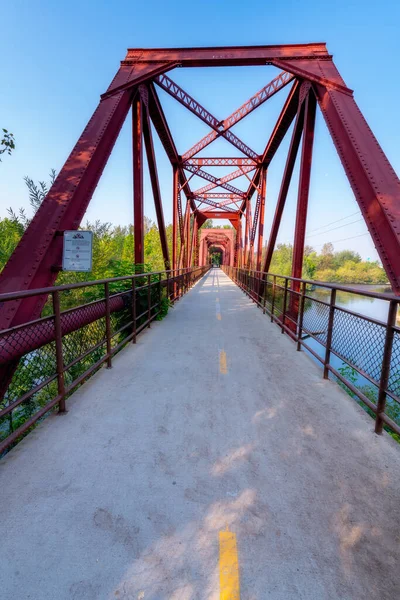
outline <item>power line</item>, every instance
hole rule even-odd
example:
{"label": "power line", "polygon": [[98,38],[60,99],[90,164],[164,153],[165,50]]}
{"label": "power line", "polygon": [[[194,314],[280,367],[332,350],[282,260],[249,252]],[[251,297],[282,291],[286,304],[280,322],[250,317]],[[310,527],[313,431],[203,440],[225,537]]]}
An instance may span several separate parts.
{"label": "power line", "polygon": [[309,232],[312,233],[315,231],[318,231],[319,229],[323,229],[328,226],[344,220],[351,217],[357,215],[355,214],[360,214],[360,211],[356,211],[356,212],[349,215],[340,219],[334,221],[321,226],[314,229]]}
{"label": "power line", "polygon": [[334,230],[340,229],[346,226],[359,222],[363,220],[363,218],[361,218],[345,224],[344,224],[334,228],[329,229],[320,233],[316,233],[310,236],[308,234],[306,237],[307,239],[311,237],[319,236]]}
{"label": "power line", "polygon": [[327,243],[332,243],[332,244],[344,241],[352,240],[359,237],[362,237],[369,234],[369,232],[368,232],[354,236],[349,237],[338,240],[328,241],[330,242],[325,242],[322,244],[314,245],[317,247],[325,245]]}

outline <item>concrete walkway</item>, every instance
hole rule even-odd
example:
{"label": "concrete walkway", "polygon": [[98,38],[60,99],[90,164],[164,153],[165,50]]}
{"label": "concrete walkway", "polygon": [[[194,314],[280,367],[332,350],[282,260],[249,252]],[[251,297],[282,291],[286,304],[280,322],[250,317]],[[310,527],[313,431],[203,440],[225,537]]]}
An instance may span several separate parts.
{"label": "concrete walkway", "polygon": [[219,270],[213,270],[182,299],[163,322],[154,325],[115,359],[112,371],[102,370],[70,399],[68,415],[51,417],[0,462],[0,597],[6,600],[219,600],[219,532],[227,527],[236,535],[242,600],[333,600],[399,599],[400,595],[400,447],[387,436],[377,437],[373,432],[373,421],[333,383],[322,380],[321,372],[304,353],[297,353],[294,344]]}

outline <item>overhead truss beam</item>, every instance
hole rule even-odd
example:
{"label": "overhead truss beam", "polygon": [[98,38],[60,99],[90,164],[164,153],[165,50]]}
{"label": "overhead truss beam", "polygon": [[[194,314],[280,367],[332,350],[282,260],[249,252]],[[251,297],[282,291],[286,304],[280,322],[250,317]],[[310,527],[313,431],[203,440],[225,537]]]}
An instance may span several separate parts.
{"label": "overhead truss beam", "polygon": [[195,155],[206,147],[216,139],[221,136],[225,137],[229,142],[232,134],[229,130],[245,117],[265,102],[271,97],[286,86],[289,82],[293,80],[294,76],[284,71],[275,78],[230,115],[224,120],[219,123],[217,127],[213,127],[214,131],[209,133],[183,155],[183,159],[185,160]]}
{"label": "overhead truss beam", "polygon": [[187,168],[186,165],[202,167],[205,166],[209,166],[228,167],[232,166],[245,167],[252,166],[256,168],[258,163],[252,159],[243,157],[193,157],[183,162],[183,167]]}
{"label": "overhead truss beam", "polygon": [[[214,129],[215,131],[220,132],[221,126],[221,122],[199,103],[190,95],[168,77],[164,74],[155,78],[156,83],[169,94],[204,122]],[[258,155],[235,135],[231,131],[220,133],[234,146],[253,160],[258,160]],[[194,150],[191,154],[187,153],[183,155],[183,161],[195,155],[201,148]],[[215,139],[213,137],[209,143]]]}
{"label": "overhead truss beam", "polygon": [[[192,172],[196,175],[205,179],[211,182],[210,184],[193,192],[194,195],[197,195],[219,186],[224,188],[233,193],[240,196],[243,196],[244,192],[227,183],[232,179],[235,179],[243,174],[243,171],[238,175],[236,170],[234,174],[222,178],[218,178],[209,173],[202,170],[197,167],[191,166],[189,165],[184,168]],[[252,170],[255,168],[253,167],[246,167],[247,169]]]}

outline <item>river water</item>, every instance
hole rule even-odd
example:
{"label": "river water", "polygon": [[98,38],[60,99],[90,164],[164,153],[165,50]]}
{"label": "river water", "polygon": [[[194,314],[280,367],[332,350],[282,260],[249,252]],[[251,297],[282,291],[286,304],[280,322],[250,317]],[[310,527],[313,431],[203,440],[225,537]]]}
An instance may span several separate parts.
{"label": "river water", "polygon": [[[331,352],[330,361],[331,365],[345,377],[364,392],[371,400],[376,401],[378,389],[368,378],[359,374],[351,365],[354,365],[374,380],[378,382],[380,378],[386,331],[385,327],[388,314],[389,302],[384,300],[341,291],[337,291],[336,305],[359,315],[351,315],[343,311],[335,311],[332,346],[340,357]],[[330,303],[330,289],[318,288],[311,292],[307,290],[307,295],[312,296],[317,302],[306,300],[304,315],[304,328],[315,335],[316,339],[303,332],[303,339],[317,355],[324,359],[325,353],[325,348],[321,342],[326,342],[329,308],[320,302]],[[389,384],[389,390],[400,396],[400,335],[396,332],[394,337]],[[393,400],[388,397],[387,414],[400,425],[400,406]],[[391,288],[387,286],[360,286],[356,287],[361,291],[384,293],[391,293]],[[369,322],[360,316],[365,316],[380,321],[382,325]],[[321,366],[320,362],[309,353],[312,358]]]}
{"label": "river water", "polygon": [[[389,302],[383,300],[340,291],[337,291],[336,304],[354,312],[379,320],[385,323],[387,319]],[[381,293],[393,293],[389,285],[379,285],[375,286],[369,285],[360,285],[353,286],[361,291]],[[318,288],[309,295],[329,303],[330,294],[330,290]]]}

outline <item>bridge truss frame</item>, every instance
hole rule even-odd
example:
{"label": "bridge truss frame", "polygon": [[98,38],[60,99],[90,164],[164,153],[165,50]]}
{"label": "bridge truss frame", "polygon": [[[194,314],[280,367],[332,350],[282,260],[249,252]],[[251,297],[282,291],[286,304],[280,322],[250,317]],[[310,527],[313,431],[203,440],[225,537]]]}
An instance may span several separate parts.
{"label": "bridge truss frame", "polygon": [[[190,267],[198,259],[198,230],[207,219],[229,219],[236,231],[235,266],[260,269],[268,272],[300,144],[300,171],[293,257],[292,277],[301,278],[306,226],[316,108],[320,108],[371,236],[395,293],[400,295],[400,182],[355,102],[352,91],[344,83],[324,43],[268,46],[147,49],[129,49],[107,91],[102,95],[98,106],[39,209],[0,276],[0,293],[46,288],[54,284],[61,264],[63,231],[79,227],[128,112],[132,110],[134,238],[135,263],[144,263],[144,213],[143,180],[144,151],[146,152],[165,267],[175,269]],[[248,66],[272,65],[282,70],[278,76],[225,119],[219,120],[165,74],[176,68]],[[232,132],[232,127],[288,84],[291,88],[262,156],[256,153]],[[210,127],[210,132],[182,155],[178,153],[156,89],[161,88]],[[261,266],[264,237],[264,216],[266,197],[266,176],[272,159],[293,122],[293,131],[264,262]],[[171,258],[169,254],[151,125],[159,136],[173,169],[173,240]],[[29,296],[0,307],[0,328],[5,329],[40,317],[45,300],[35,296]],[[198,153],[219,137],[225,138],[241,155],[236,157],[199,157]],[[203,169],[208,166],[231,166],[235,170],[219,179]],[[198,190],[191,190],[190,181],[195,174],[209,182]],[[242,175],[248,179],[248,189],[243,192],[230,183]],[[257,238],[257,252],[254,265],[254,247]]]}

